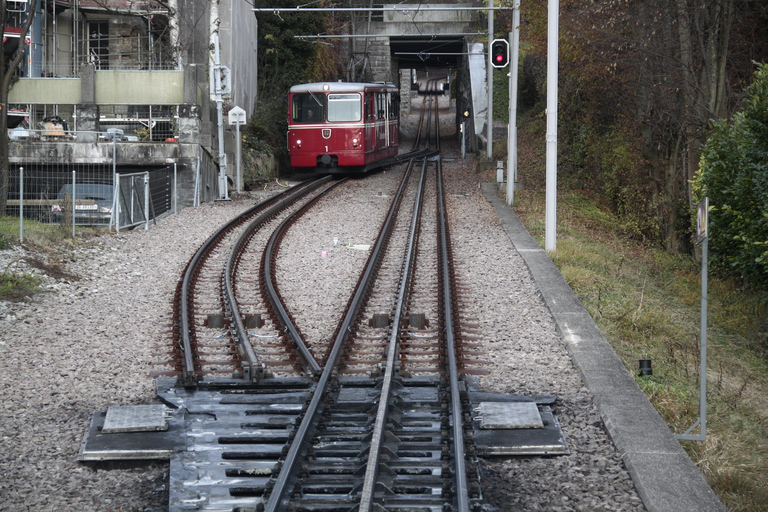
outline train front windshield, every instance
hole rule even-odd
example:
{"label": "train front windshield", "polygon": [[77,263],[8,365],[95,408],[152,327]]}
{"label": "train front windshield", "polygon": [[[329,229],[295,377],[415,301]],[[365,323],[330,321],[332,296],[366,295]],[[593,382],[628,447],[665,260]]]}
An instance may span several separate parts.
{"label": "train front windshield", "polygon": [[311,93],[307,94],[294,94],[292,102],[292,121],[295,123],[316,123],[325,121],[326,105],[326,95],[319,93]]}
{"label": "train front windshield", "polygon": [[362,109],[361,108],[361,98],[360,94],[354,93],[346,93],[342,94],[328,94],[328,122],[356,122],[361,120]]}
{"label": "train front windshield", "polygon": [[302,93],[293,95],[292,110],[292,123],[305,123],[332,122],[359,122],[362,118],[362,102],[360,93],[333,93],[327,94],[317,93]]}

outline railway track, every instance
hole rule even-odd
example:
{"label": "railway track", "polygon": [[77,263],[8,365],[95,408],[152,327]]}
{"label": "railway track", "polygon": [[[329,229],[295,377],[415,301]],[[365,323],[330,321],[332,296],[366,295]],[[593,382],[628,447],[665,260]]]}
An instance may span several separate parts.
{"label": "railway track", "polygon": [[442,179],[437,95],[424,102],[418,137],[363,270],[329,342],[308,345],[280,289],[277,273],[281,243],[293,225],[333,192],[343,193],[345,181],[310,180],[252,208],[220,229],[193,256],[183,274],[175,296],[173,349],[157,380],[157,395],[178,412],[170,422],[184,442],[167,450],[171,461],[169,511],[174,512],[197,510],[237,512],[258,511],[343,511],[404,510],[469,512],[482,506],[474,436],[472,389],[461,376],[483,372],[482,362],[469,339],[472,326],[463,325],[451,259],[450,236]]}
{"label": "railway track", "polygon": [[[193,415],[201,414],[199,446],[172,460],[170,510],[246,510],[250,505],[267,510],[372,510],[376,507],[469,511],[471,496],[478,500],[478,485],[470,486],[466,479],[478,480],[476,470],[467,471],[464,452],[465,434],[455,345],[448,232],[441,189],[439,137],[437,118],[437,97],[425,103],[421,125],[424,132],[432,131],[435,142],[431,148],[428,134],[417,140],[403,178],[357,286],[329,344],[313,354],[281,297],[275,271],[280,242],[291,225],[340,182],[330,185],[311,183],[275,202],[252,210],[214,235],[191,260],[177,293],[179,338],[174,367],[183,386],[168,386],[164,391]],[[278,223],[257,258],[255,241],[265,226]],[[215,487],[200,485],[200,469],[204,464]],[[259,337],[274,336],[272,343],[252,343],[254,326]],[[240,276],[258,276],[258,284],[240,285]],[[204,336],[203,331],[228,327],[226,335]],[[262,301],[241,305],[240,296],[260,296]],[[298,205],[278,219],[275,212],[286,212],[286,202]],[[228,250],[223,272],[216,264]],[[206,444],[203,431],[218,433]],[[190,467],[196,469],[191,480],[184,476]],[[220,416],[235,417],[238,421],[221,422]],[[214,349],[210,339],[221,340]],[[316,188],[323,192],[307,197]],[[269,323],[271,333],[262,333]]]}

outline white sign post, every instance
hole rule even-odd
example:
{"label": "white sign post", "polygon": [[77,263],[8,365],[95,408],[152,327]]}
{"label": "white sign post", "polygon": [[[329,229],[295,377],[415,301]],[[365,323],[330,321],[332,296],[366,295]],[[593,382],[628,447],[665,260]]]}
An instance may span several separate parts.
{"label": "white sign post", "polygon": [[[706,441],[707,403],[707,313],[708,305],[707,301],[708,289],[708,240],[709,236],[708,223],[709,201],[707,196],[697,207],[697,243],[702,245],[701,305],[700,336],[700,378],[699,418],[685,433],[676,435],[677,440]],[[690,434],[698,425],[700,434]]]}
{"label": "white sign post", "polygon": [[234,125],[236,128],[236,165],[237,187],[237,194],[241,193],[242,189],[241,166],[241,148],[240,125],[246,124],[246,114],[245,110],[237,106],[229,111],[228,117],[230,126]]}

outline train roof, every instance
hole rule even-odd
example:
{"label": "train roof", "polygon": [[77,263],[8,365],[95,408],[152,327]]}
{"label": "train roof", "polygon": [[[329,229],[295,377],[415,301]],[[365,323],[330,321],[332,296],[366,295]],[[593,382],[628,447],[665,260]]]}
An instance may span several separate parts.
{"label": "train roof", "polygon": [[295,85],[290,88],[290,93],[311,92],[316,93],[331,92],[362,92],[367,89],[375,89],[377,88],[396,91],[397,87],[394,84],[381,82],[377,83],[337,82],[318,82],[305,84]]}

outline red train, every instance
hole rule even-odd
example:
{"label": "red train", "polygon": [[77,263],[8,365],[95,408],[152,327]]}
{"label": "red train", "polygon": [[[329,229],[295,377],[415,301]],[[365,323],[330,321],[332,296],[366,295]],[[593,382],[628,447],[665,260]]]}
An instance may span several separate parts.
{"label": "red train", "polygon": [[363,172],[385,164],[399,153],[399,124],[400,100],[398,88],[390,83],[358,83],[324,82],[292,86],[289,93],[288,132],[288,146],[291,167],[325,173]]}

